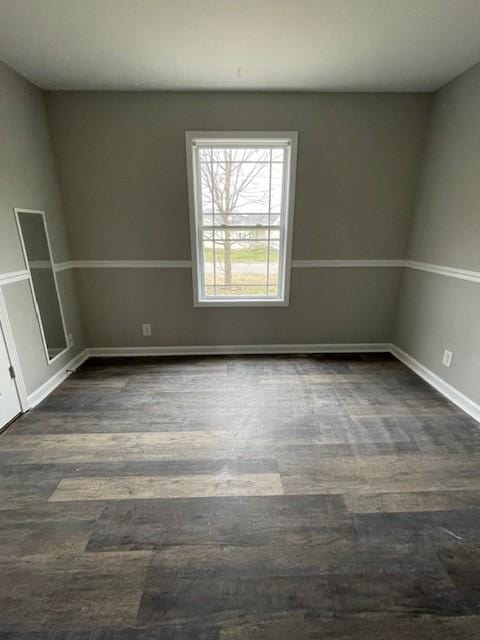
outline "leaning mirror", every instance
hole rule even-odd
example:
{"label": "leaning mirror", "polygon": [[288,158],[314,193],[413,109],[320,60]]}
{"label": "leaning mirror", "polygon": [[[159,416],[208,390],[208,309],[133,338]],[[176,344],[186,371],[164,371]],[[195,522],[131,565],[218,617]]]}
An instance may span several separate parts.
{"label": "leaning mirror", "polygon": [[44,213],[40,211],[32,211],[15,209],[17,222],[26,265],[30,273],[30,280],[34,302],[48,359],[52,360],[67,348],[66,334],[56,277],[53,265]]}

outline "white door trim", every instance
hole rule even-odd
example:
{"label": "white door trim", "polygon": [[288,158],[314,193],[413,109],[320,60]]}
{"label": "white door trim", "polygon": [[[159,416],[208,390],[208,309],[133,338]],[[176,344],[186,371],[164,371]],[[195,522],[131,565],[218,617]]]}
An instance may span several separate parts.
{"label": "white door trim", "polygon": [[2,290],[0,286],[0,323],[2,328],[8,355],[11,363],[15,371],[15,384],[22,411],[26,412],[30,407],[28,396],[20,363],[12,331]]}

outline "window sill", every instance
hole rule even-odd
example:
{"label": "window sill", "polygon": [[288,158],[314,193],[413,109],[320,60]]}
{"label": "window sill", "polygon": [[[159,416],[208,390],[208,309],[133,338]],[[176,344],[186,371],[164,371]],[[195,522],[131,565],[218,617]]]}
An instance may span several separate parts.
{"label": "window sill", "polygon": [[202,299],[194,301],[194,307],[285,307],[289,306],[289,301],[281,299],[231,299],[233,300],[225,299]]}

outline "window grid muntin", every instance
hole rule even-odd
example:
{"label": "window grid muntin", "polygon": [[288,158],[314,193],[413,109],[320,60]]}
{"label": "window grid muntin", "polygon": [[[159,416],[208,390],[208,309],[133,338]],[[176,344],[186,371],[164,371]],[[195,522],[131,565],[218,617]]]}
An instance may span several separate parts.
{"label": "window grid muntin", "polygon": [[[288,189],[288,182],[290,177],[291,145],[290,140],[255,141],[250,139],[245,141],[234,139],[230,144],[227,140],[220,143],[204,140],[192,140],[195,182],[195,221],[197,229],[197,263],[199,274],[199,301],[222,302],[248,301],[271,302],[284,300],[286,281],[286,257]],[[268,191],[269,201],[268,212],[236,212],[223,215],[240,216],[252,215],[267,217],[270,221],[272,216],[271,205],[272,186],[271,182],[272,164],[282,165],[279,211],[272,214],[280,219],[281,225],[255,225],[255,229],[262,228],[267,230],[267,259],[264,263],[270,271],[270,246],[272,242],[278,245],[276,284],[271,284],[268,278],[266,283],[233,283],[228,285],[216,283],[217,259],[215,229],[233,229],[232,225],[215,225],[216,210],[212,179],[211,188],[212,211],[204,212],[203,205],[201,163],[210,163],[213,177],[213,164],[225,164],[213,158],[212,152],[209,161],[201,161],[199,153],[200,149],[235,149],[237,148],[255,148],[269,150],[269,161],[241,161],[241,164],[269,164],[269,187]],[[213,242],[213,259],[212,268],[214,279],[213,287],[214,295],[208,294],[206,290],[213,286],[205,280],[205,242]],[[217,289],[226,288],[235,289],[242,287],[258,288],[265,287],[265,293],[261,295],[217,295]],[[202,221],[204,216],[212,216],[214,225],[203,226]],[[273,149],[282,152],[282,160],[273,160]],[[204,238],[204,230],[213,230],[212,240]],[[271,229],[279,232],[278,238],[271,239]],[[249,238],[247,242],[265,242],[265,239],[255,239]],[[271,288],[275,289],[275,295],[269,294]],[[239,225],[243,231],[249,225]],[[232,243],[245,241],[241,239]]]}

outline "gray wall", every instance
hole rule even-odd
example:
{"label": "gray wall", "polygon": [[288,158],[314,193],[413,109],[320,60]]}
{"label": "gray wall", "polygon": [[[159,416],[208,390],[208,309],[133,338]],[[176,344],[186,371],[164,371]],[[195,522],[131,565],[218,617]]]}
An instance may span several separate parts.
{"label": "gray wall", "polygon": [[52,269],[35,267],[30,270],[32,282],[38,306],[48,350],[50,354],[56,354],[63,350],[67,345],[63,327],[60,309]]}
{"label": "gray wall", "polygon": [[[74,259],[190,259],[190,242],[184,138],[185,130],[298,130],[299,146],[293,252],[293,259],[358,258],[404,258],[407,243],[430,96],[409,94],[165,93],[54,92],[47,95],[48,112],[59,166]],[[103,347],[120,346],[345,342],[390,341],[401,273],[395,269],[293,269],[290,308],[194,309],[190,270],[103,270],[79,269],[79,286],[89,345]],[[152,322],[152,338],[141,337],[141,322]]]}
{"label": "gray wall", "polygon": [[[63,217],[61,201],[42,92],[0,62],[0,273],[4,273],[26,269],[14,217],[14,207],[45,210],[55,262],[70,260],[70,252]],[[67,320],[67,327],[74,337],[75,346],[52,365],[48,364],[41,340],[28,281],[23,281],[2,286],[27,389],[31,393],[61,368],[77,353],[85,347],[85,341],[76,298],[74,277],[72,273],[65,275],[59,274],[60,291]]]}
{"label": "gray wall", "polygon": [[[292,274],[290,307],[268,308],[192,308],[193,294],[191,272],[186,269],[82,269],[78,275],[82,303],[87,312],[90,347],[110,347],[158,345],[163,346],[261,344],[292,344],[390,342],[400,278],[400,269],[329,269],[294,269]],[[151,338],[144,338],[140,332],[141,322],[153,323]]]}
{"label": "gray wall", "polygon": [[[463,269],[480,271],[480,64],[445,87],[435,95],[415,214],[408,251],[408,258]],[[475,401],[480,403],[480,285],[443,276],[407,270],[404,275],[394,342],[416,359]],[[441,364],[444,347],[455,353],[450,370]]]}
{"label": "gray wall", "polygon": [[[480,67],[472,70],[440,91],[432,102],[432,96],[408,94],[168,93],[53,92],[46,95],[47,111],[58,164],[71,250],[70,254],[41,92],[5,67],[0,65],[0,123],[3,147],[0,157],[0,273],[24,268],[13,216],[13,206],[46,210],[55,260],[190,259],[190,252],[184,140],[184,130],[299,130],[299,149],[293,259],[410,259],[479,271],[480,203]],[[189,269],[81,269],[58,274],[68,327],[75,337],[76,347],[53,368],[46,365],[27,282],[21,282],[3,287],[30,392],[86,345],[99,347],[358,342],[387,342],[393,339],[398,346],[475,400],[480,402],[480,305],[478,284],[412,270],[333,268],[292,270],[291,305],[287,308],[193,308],[191,273]],[[441,366],[443,348],[455,351],[451,370]],[[141,322],[152,322],[152,338],[141,336]],[[85,325],[85,340],[76,295],[77,283]]]}

